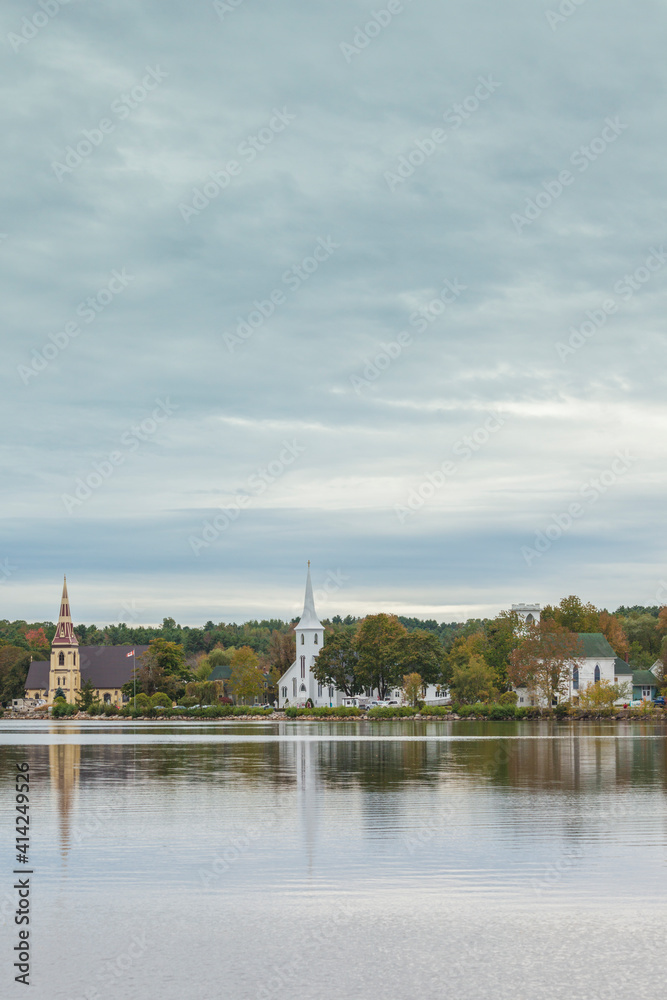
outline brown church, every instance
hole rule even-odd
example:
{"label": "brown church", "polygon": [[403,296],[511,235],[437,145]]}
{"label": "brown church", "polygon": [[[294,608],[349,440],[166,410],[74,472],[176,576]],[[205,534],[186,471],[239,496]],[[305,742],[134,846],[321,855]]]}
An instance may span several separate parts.
{"label": "brown church", "polygon": [[95,699],[119,707],[129,702],[129,697],[121,692],[122,686],[133,680],[135,665],[139,665],[141,655],[148,649],[148,645],[126,646],[87,646],[80,648],[72,624],[67,588],[65,578],[58,623],[52,645],[50,661],[35,661],[31,663],[26,683],[26,694],[28,698],[43,699],[51,706],[59,689],[68,703],[75,704],[80,688],[90,680],[92,684]]}

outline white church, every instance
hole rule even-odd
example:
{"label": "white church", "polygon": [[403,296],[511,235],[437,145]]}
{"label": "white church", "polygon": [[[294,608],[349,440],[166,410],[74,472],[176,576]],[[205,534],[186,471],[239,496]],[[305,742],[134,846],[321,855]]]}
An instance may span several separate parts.
{"label": "white church", "polygon": [[336,707],[342,705],[344,695],[334,687],[323,685],[316,680],[312,672],[312,668],[324,642],[324,627],[318,617],[315,609],[309,562],[303,611],[300,620],[295,628],[296,644],[296,660],[279,680],[279,708],[290,706],[305,707],[309,700],[314,707]]}
{"label": "white church", "polygon": [[[324,643],[324,629],[315,609],[309,563],[308,568],[303,613],[295,628],[296,644],[296,660],[280,679],[278,689],[278,707],[282,709],[289,706],[305,708],[308,702],[314,707],[337,707],[356,703],[358,699],[351,699],[334,686],[328,686],[317,681],[312,672],[313,665]],[[442,685],[427,685],[424,692],[424,700],[428,703],[445,703],[450,692]],[[390,693],[391,701],[403,705],[404,697],[402,689],[395,689]],[[361,697],[361,701],[376,700],[379,692],[367,690]]]}

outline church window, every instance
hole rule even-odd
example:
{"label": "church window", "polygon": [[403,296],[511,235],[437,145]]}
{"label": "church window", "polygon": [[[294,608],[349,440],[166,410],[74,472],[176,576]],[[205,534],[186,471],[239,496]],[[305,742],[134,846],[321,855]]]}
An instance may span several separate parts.
{"label": "church window", "polygon": [[594,682],[596,683],[600,682],[601,676],[600,667],[596,663],[594,674]]}
{"label": "church window", "polygon": [[109,693],[105,693],[104,696],[104,703],[108,705],[111,701],[111,696]]}
{"label": "church window", "polygon": [[316,632],[314,635],[314,644],[317,645],[318,643],[318,637]]}
{"label": "church window", "polygon": [[573,670],[573,689],[578,691],[579,687],[579,670],[576,666]]}
{"label": "church window", "polygon": [[301,677],[305,679],[306,660],[305,656],[300,656]]}
{"label": "church window", "polygon": [[306,686],[303,684],[301,684],[300,689],[301,692],[305,693],[306,691]]}
{"label": "church window", "polygon": [[322,697],[322,684],[320,683],[318,683],[318,697]]}
{"label": "church window", "polygon": [[76,665],[76,653],[73,653],[73,664]]}
{"label": "church window", "polygon": [[64,665],[65,661],[65,657],[64,652],[61,651],[59,654],[59,665]]}
{"label": "church window", "polygon": [[293,695],[295,698],[297,691],[297,679],[293,677]]}
{"label": "church window", "polygon": [[287,697],[287,688],[288,687],[284,686],[282,688],[282,695],[283,699],[286,699]]}
{"label": "church window", "polygon": [[301,633],[301,644],[303,645],[305,642],[305,637],[304,633]]}
{"label": "church window", "polygon": [[332,699],[333,699],[334,694],[334,690],[333,686],[330,686],[329,689],[329,698]]}
{"label": "church window", "polygon": [[533,623],[534,621],[534,617],[530,612],[526,617],[526,622],[529,623]]}

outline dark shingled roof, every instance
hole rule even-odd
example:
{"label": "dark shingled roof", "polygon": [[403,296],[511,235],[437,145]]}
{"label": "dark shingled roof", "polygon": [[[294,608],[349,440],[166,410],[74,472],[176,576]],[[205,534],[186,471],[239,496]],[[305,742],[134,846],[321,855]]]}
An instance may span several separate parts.
{"label": "dark shingled roof", "polygon": [[616,658],[616,654],[606,638],[602,633],[579,633],[578,636],[583,645],[583,655],[586,657],[597,658]]}
{"label": "dark shingled roof", "polygon": [[631,675],[633,672],[633,670],[626,661],[622,659],[617,657],[615,660],[614,670],[616,675]]}
{"label": "dark shingled roof", "polygon": [[[80,664],[82,684],[91,679],[94,689],[119,689],[124,684],[132,680],[134,658],[139,668],[141,655],[148,649],[148,645],[120,646],[85,646],[79,647]],[[30,666],[26,683],[26,689],[47,689],[50,663],[46,661],[34,661]],[[135,652],[135,658],[126,656],[133,648]]]}
{"label": "dark shingled roof", "polygon": [[229,680],[231,677],[231,668],[229,665],[221,664],[215,667],[214,667],[208,679],[209,681],[222,680]]}
{"label": "dark shingled roof", "polygon": [[633,671],[632,679],[634,685],[650,686],[659,687],[660,683],[653,673],[647,669]]}

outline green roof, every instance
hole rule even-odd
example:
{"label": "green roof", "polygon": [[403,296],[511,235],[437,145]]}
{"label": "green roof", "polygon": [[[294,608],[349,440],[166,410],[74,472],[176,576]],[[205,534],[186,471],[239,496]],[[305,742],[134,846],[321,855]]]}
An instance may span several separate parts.
{"label": "green roof", "polygon": [[652,686],[659,687],[659,681],[651,671],[646,669],[633,671],[633,685]]}
{"label": "green roof", "polygon": [[633,673],[633,668],[624,660],[618,657],[615,660],[615,664],[614,669],[616,675],[629,675]]}
{"label": "green roof", "polygon": [[597,658],[616,658],[616,654],[605,636],[601,633],[579,633],[578,636],[583,645],[583,655],[586,657]]}
{"label": "green roof", "polygon": [[221,664],[215,667],[214,667],[208,679],[209,681],[222,680],[229,680],[231,677],[231,668],[229,665]]}

